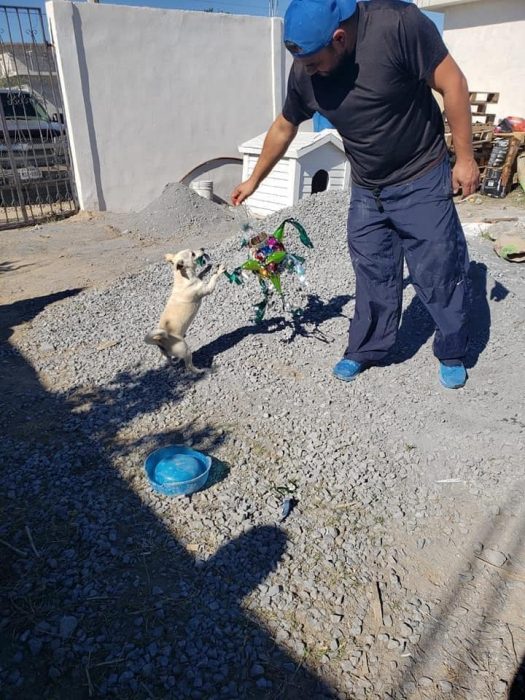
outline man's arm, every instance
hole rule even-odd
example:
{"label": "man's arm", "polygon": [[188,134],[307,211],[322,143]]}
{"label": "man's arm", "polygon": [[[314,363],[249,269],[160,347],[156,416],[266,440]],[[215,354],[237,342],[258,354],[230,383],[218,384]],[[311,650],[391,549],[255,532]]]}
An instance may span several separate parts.
{"label": "man's arm", "polygon": [[297,133],[298,127],[291,123],[281,114],[275,119],[266,136],[263,144],[263,148],[250,178],[236,187],[232,193],[231,198],[232,203],[236,206],[240,205],[244,200],[252,194],[284,154]]}
{"label": "man's arm", "polygon": [[475,192],[479,185],[479,170],[473,154],[471,111],[467,81],[452,57],[449,55],[438,65],[429,81],[429,85],[443,96],[444,109],[451,131],[456,157],[456,161],[453,171],[453,188],[455,194],[461,188],[463,196],[467,196]]}

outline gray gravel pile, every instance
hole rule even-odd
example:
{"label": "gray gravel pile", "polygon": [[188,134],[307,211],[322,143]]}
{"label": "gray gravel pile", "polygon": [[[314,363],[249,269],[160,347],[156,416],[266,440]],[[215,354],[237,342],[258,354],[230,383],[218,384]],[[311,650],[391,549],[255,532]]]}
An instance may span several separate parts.
{"label": "gray gravel pile", "polygon": [[200,238],[218,240],[234,233],[236,218],[235,211],[230,207],[207,200],[185,185],[178,183],[169,183],[158,198],[139,212],[108,217],[122,230],[126,230],[133,237],[144,239],[164,239],[182,246],[185,241]]}
{"label": "gray gravel pile", "polygon": [[[9,654],[2,652],[0,678],[9,697],[37,697],[317,698],[505,698],[525,643],[523,596],[525,516],[519,495],[522,488],[523,400],[515,378],[523,374],[523,305],[525,282],[482,241],[472,241],[475,317],[468,386],[457,393],[440,389],[431,348],[431,324],[407,285],[399,343],[385,367],[372,368],[348,386],[332,378],[330,369],[343,353],[355,286],[345,242],[346,195],[329,193],[312,197],[256,226],[272,230],[289,214],[302,221],[316,247],[306,252],[290,228],[286,239],[289,249],[307,256],[308,288],[302,291],[293,276],[282,281],[290,300],[304,302],[303,320],[293,323],[276,300],[261,327],[251,324],[252,304],[260,299],[256,278],[240,287],[221,280],[214,296],[206,299],[187,337],[197,366],[213,367],[206,377],[194,379],[177,366],[168,367],[156,349],[143,343],[143,335],[154,327],[171,287],[170,268],[160,262],[103,290],[92,290],[45,309],[29,325],[18,347],[48,389],[5,412],[27,425],[7,441],[7,454],[17,467],[2,476],[11,522],[0,533],[13,568],[2,588],[11,593],[0,632],[9,631]],[[177,441],[208,451],[215,458],[210,487],[188,499],[167,499],[150,491],[141,463],[150,449]],[[238,235],[209,247],[214,261],[232,267],[244,259]],[[294,507],[284,523],[279,522],[283,498],[294,498]],[[32,431],[47,425],[46,441],[32,442]]]}

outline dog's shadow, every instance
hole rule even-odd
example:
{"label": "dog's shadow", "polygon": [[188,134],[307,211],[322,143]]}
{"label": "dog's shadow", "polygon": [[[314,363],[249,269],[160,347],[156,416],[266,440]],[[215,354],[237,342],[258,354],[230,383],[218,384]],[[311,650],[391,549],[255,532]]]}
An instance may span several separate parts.
{"label": "dog's shadow", "polygon": [[203,368],[210,368],[215,357],[229,350],[249,336],[271,334],[288,329],[292,332],[290,336],[280,340],[286,344],[290,344],[299,336],[312,338],[324,343],[329,343],[330,339],[324,334],[320,327],[327,320],[338,317],[344,317],[343,310],[345,306],[353,297],[352,295],[339,295],[328,301],[322,300],[318,295],[308,294],[307,303],[299,317],[288,319],[281,315],[266,319],[258,324],[251,323],[219,337],[194,352],[193,359],[196,365]]}

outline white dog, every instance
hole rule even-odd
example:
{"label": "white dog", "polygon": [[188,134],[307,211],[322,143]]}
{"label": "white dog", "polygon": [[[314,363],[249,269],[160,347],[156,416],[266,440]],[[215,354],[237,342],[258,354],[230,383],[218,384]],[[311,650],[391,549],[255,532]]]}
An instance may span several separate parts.
{"label": "white dog", "polygon": [[187,331],[198,311],[203,298],[213,292],[220,276],[226,270],[222,264],[207,282],[201,279],[196,270],[196,261],[205,253],[201,250],[184,250],[174,255],[170,254],[165,255],[166,260],[173,265],[174,279],[172,293],[160,318],[157,329],[146,336],[145,343],[157,345],[165,356],[171,360],[175,358],[183,360],[187,369],[194,373],[202,374],[207,370],[195,368],[192,361],[192,354],[186,342],[185,337]]}

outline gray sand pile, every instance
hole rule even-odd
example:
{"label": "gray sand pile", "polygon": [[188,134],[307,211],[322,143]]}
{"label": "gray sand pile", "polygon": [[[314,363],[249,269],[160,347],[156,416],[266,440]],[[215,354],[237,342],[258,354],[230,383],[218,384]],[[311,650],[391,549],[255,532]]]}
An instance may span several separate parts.
{"label": "gray sand pile", "polygon": [[144,239],[168,239],[175,242],[178,246],[195,239],[208,239],[212,241],[218,240],[234,233],[236,226],[236,217],[232,208],[206,199],[182,183],[169,183],[164,189],[160,196],[138,213],[133,213],[116,217],[119,227],[123,230],[127,229],[131,234]]}

